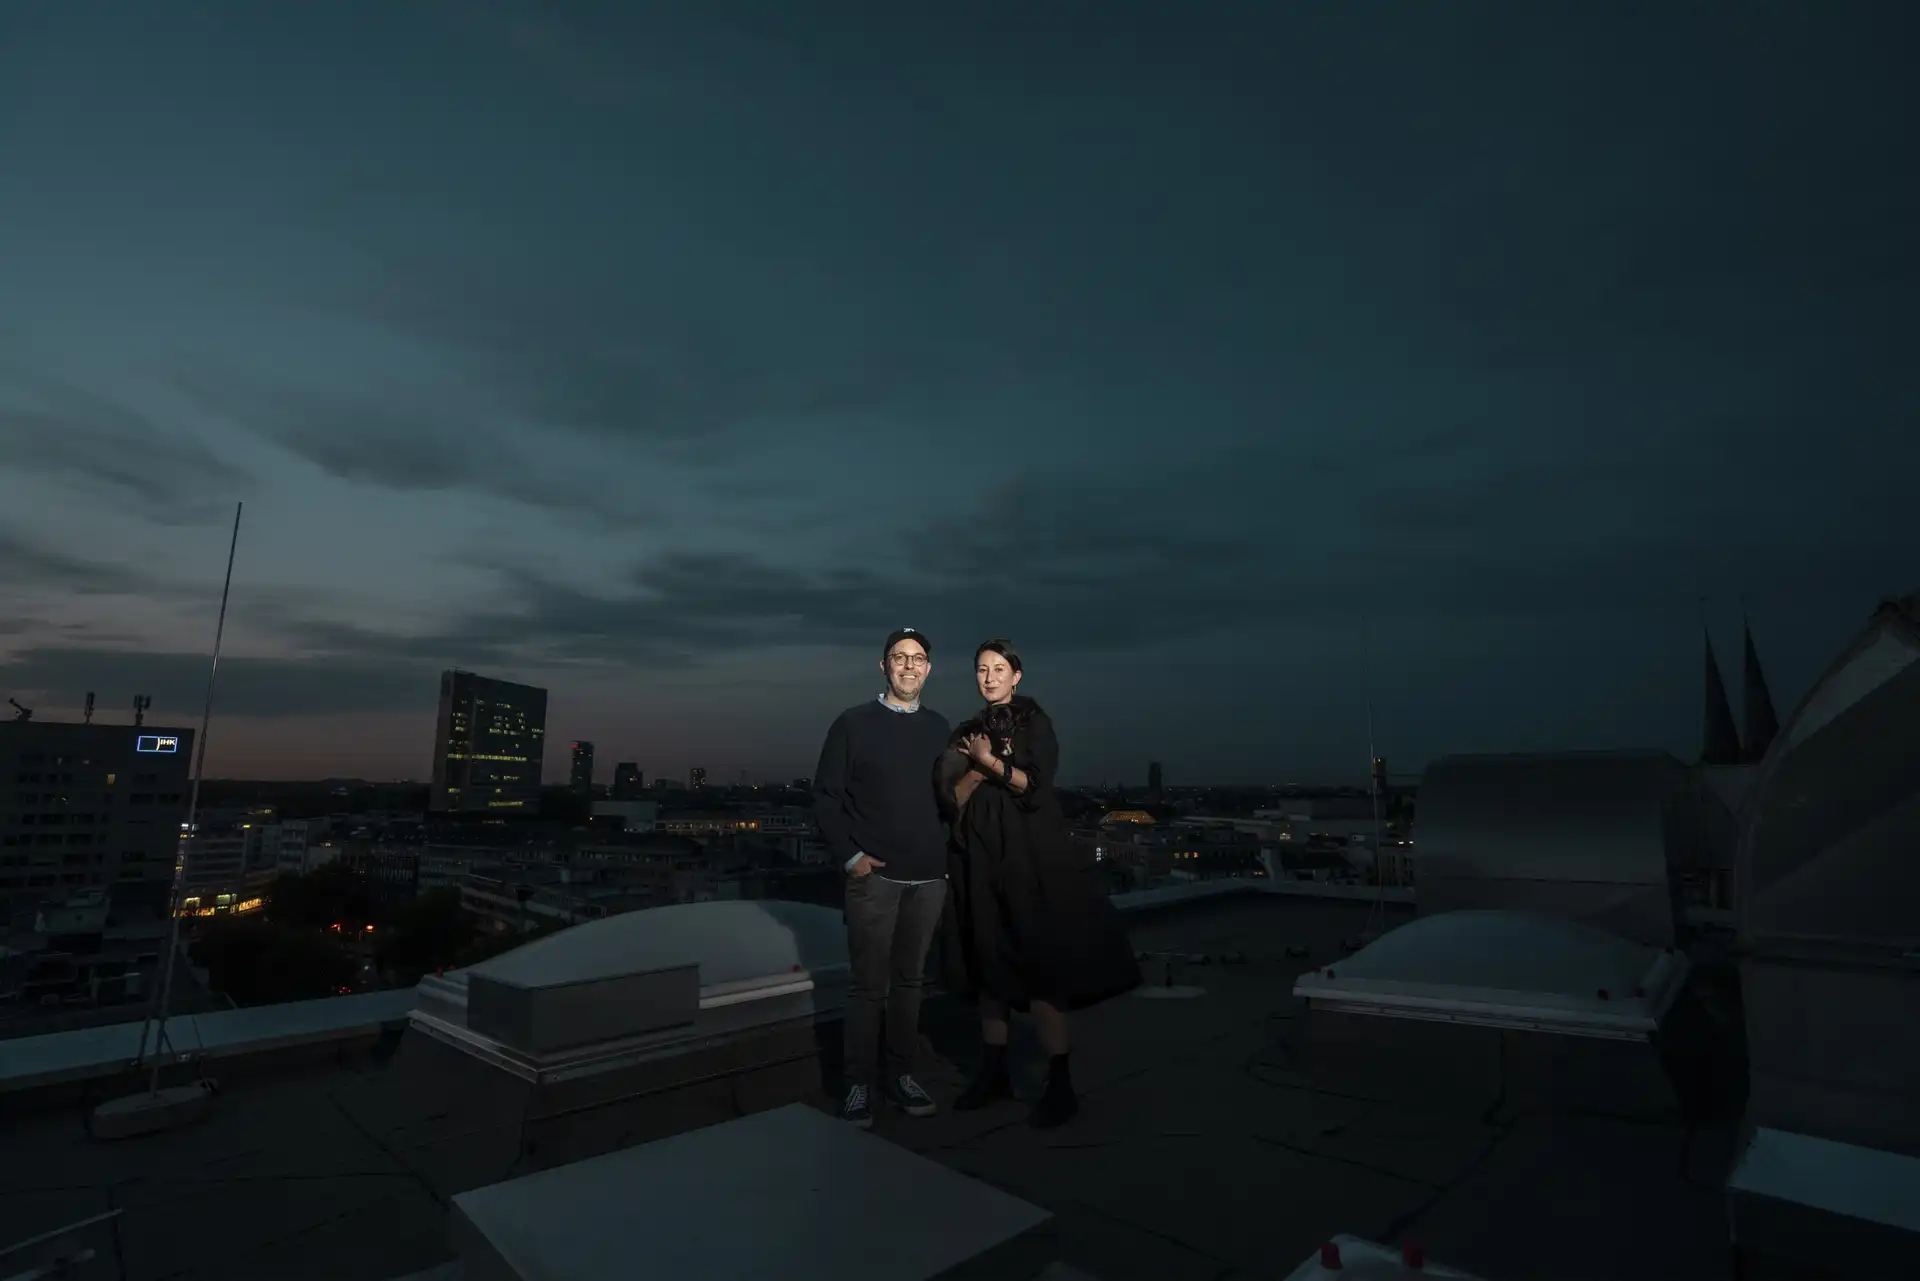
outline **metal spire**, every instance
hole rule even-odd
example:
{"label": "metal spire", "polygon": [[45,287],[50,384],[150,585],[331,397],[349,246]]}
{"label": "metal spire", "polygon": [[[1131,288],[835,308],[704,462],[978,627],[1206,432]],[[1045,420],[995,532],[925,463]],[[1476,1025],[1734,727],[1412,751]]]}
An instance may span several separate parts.
{"label": "metal spire", "polygon": [[1710,765],[1738,764],[1741,758],[1741,744],[1727,692],[1710,637],[1703,627],[1705,684],[1702,763]]}
{"label": "metal spire", "polygon": [[1744,651],[1743,709],[1745,734],[1742,759],[1748,762],[1757,762],[1763,759],[1779,729],[1776,711],[1754,641],[1750,623],[1743,613]]}

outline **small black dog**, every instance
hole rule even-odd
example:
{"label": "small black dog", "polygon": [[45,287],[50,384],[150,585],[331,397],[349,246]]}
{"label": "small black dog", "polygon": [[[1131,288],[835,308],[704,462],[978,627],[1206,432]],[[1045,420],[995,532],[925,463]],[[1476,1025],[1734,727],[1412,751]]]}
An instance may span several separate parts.
{"label": "small black dog", "polygon": [[987,707],[982,718],[985,731],[993,743],[996,756],[1004,760],[1010,760],[1013,754],[1013,737],[1015,725],[1015,715],[1011,705],[998,704]]}

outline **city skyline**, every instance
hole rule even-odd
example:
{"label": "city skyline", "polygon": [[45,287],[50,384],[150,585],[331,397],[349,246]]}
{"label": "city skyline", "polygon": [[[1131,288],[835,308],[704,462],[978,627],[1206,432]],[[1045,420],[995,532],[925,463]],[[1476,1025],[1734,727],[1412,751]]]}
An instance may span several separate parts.
{"label": "city skyline", "polygon": [[925,628],[936,646],[928,700],[957,719],[970,708],[972,643],[1011,634],[1062,731],[1067,778],[1229,782],[1365,780],[1368,710],[1396,775],[1447,752],[1622,746],[1698,753],[1701,626],[1731,663],[1748,613],[1783,715],[1879,599],[1920,587],[1897,538],[1920,445],[1907,378],[1920,180],[1904,165],[1918,104],[1899,60],[1915,19],[1887,6],[1813,21],[1799,5],[1749,6],[1736,29],[1704,12],[1404,10],[1389,27],[1355,9],[1203,15],[1140,4],[912,14],[870,2],[812,24],[785,7],[386,4],[150,6],[125,2],[113,18],[43,5],[0,39],[0,166],[17,179],[0,227],[0,690],[56,720],[96,690],[103,719],[152,693],[149,721],[197,728],[233,501],[247,500],[207,772],[226,777],[428,777],[438,672],[451,665],[551,690],[544,777],[563,781],[572,740],[659,777],[803,776],[834,713],[879,691],[878,642],[895,625]]}

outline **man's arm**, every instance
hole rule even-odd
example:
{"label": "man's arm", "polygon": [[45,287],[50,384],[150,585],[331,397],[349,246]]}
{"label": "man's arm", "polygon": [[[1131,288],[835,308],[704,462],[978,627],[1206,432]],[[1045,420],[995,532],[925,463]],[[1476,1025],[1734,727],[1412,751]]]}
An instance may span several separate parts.
{"label": "man's arm", "polygon": [[863,853],[855,846],[847,809],[847,790],[850,774],[850,742],[844,713],[834,721],[827,734],[813,779],[813,813],[815,821],[834,861],[848,871]]}

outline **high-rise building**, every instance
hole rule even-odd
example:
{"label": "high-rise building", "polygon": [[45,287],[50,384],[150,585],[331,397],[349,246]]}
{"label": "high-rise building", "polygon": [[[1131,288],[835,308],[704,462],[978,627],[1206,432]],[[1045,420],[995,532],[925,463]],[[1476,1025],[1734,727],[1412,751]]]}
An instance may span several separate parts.
{"label": "high-rise building", "polygon": [[571,790],[582,795],[591,795],[593,781],[594,744],[589,741],[575,741],[572,745],[571,765],[569,782]]}
{"label": "high-rise building", "polygon": [[1148,788],[1151,803],[1159,804],[1163,798],[1163,768],[1161,762],[1154,761],[1149,763],[1148,778]]}
{"label": "high-rise building", "polygon": [[439,813],[537,813],[542,769],[547,690],[491,679],[456,669],[442,674],[430,808]]}
{"label": "high-rise building", "polygon": [[690,770],[689,779],[691,789],[698,790],[706,787],[707,771],[701,767],[694,767]]}
{"label": "high-rise building", "polygon": [[164,912],[171,890],[188,800],[193,732],[154,726],[15,721],[0,723],[0,901],[58,898],[94,888],[110,891],[115,902],[137,901]]}
{"label": "high-rise building", "polygon": [[616,765],[612,786],[612,800],[639,800],[644,787],[644,775],[635,762],[621,762]]}

